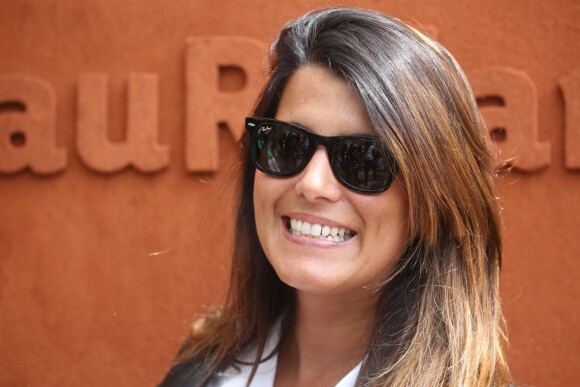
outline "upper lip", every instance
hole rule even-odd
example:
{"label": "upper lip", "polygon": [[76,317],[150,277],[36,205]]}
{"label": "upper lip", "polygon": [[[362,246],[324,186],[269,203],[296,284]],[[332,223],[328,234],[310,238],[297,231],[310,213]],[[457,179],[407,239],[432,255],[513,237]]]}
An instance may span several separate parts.
{"label": "upper lip", "polygon": [[351,227],[335,221],[322,216],[314,215],[310,214],[300,213],[292,212],[294,213],[289,213],[285,215],[287,217],[301,220],[306,221],[311,224],[318,224],[325,225],[331,227],[335,227],[349,229],[354,231]]}

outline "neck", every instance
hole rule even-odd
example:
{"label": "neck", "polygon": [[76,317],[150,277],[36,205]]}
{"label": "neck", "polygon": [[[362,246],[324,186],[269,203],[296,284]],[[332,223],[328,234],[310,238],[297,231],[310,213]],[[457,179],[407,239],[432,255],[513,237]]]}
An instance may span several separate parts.
{"label": "neck", "polygon": [[[284,343],[278,359],[278,372],[277,381],[285,370],[296,379],[288,385],[308,385],[313,382],[326,385],[323,381],[335,384],[364,358],[373,328],[378,300],[378,296],[368,292],[355,296],[343,297],[307,294],[298,291],[296,297],[296,311],[293,329],[289,334]],[[285,385],[280,382],[276,385]]]}

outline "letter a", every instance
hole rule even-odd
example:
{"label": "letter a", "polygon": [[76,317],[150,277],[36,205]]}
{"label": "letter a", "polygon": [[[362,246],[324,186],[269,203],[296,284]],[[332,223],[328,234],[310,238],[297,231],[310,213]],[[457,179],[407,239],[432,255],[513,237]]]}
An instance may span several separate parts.
{"label": "letter a", "polygon": [[32,172],[39,174],[50,174],[63,170],[66,166],[66,150],[55,146],[56,128],[56,99],[52,86],[40,78],[24,75],[6,75],[0,77],[0,173],[12,173],[20,171],[28,166]]}
{"label": "letter a", "polygon": [[494,68],[473,71],[468,74],[474,92],[477,98],[498,97],[503,101],[503,106],[496,106],[480,107],[487,127],[490,132],[501,128],[505,135],[505,140],[496,144],[500,152],[500,162],[513,159],[513,166],[523,171],[535,171],[550,164],[550,144],[545,142],[538,142],[538,109],[537,94],[533,82],[525,73],[509,68]]}

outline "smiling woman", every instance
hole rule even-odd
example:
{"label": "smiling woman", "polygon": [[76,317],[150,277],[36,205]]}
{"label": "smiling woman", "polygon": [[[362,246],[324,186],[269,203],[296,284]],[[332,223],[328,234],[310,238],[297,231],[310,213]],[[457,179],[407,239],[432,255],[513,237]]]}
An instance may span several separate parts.
{"label": "smiling woman", "polygon": [[[263,172],[256,172],[254,184],[254,202],[257,232],[262,248],[280,279],[297,290],[298,300],[310,293],[370,296],[379,297],[366,287],[376,286],[387,278],[407,240],[408,202],[397,180],[385,191],[374,195],[362,194],[340,182],[333,174],[331,163],[336,161],[336,157],[330,158],[326,147],[317,147],[301,172],[283,179]],[[297,70],[288,80],[277,109],[276,119],[298,123],[316,133],[325,136],[373,135],[372,126],[356,95],[346,81],[320,66],[308,65]],[[273,128],[284,128],[283,124]]]}
{"label": "smiling woman", "polygon": [[484,386],[509,384],[509,375],[502,351],[501,311],[498,292],[501,244],[498,208],[492,188],[493,176],[483,126],[471,91],[459,66],[446,50],[426,36],[383,14],[357,9],[335,8],[311,12],[285,26],[273,46],[271,74],[242,137],[243,160],[236,240],[228,299],[222,309],[195,323],[194,328],[161,386]]}

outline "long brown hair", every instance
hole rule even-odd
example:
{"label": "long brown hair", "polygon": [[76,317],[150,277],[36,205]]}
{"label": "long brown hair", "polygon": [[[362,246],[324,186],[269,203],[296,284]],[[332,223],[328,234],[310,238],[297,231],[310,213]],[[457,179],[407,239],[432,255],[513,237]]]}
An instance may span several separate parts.
{"label": "long brown hair", "polygon": [[[410,203],[410,239],[394,274],[385,280],[380,290],[380,302],[371,342],[358,379],[357,385],[386,386],[484,386],[509,384],[509,373],[502,349],[502,315],[498,289],[502,249],[499,210],[492,188],[494,177],[484,127],[471,90],[461,69],[449,53],[436,42],[395,19],[376,12],[350,8],[330,8],[309,13],[286,25],[272,47],[270,77],[254,109],[253,116],[274,117],[286,82],[299,67],[316,64],[345,79],[357,94],[385,148],[394,155],[399,167],[399,179]],[[223,308],[197,324],[176,363],[202,375],[201,384],[215,372],[236,363],[236,358],[244,348],[255,345],[258,351],[254,364],[254,373],[261,357],[269,330],[276,320],[284,316],[282,340],[293,322],[294,292],[278,278],[263,252],[257,237],[253,203],[254,169],[249,161],[248,137],[242,139],[242,169],[234,251],[229,291]]]}

